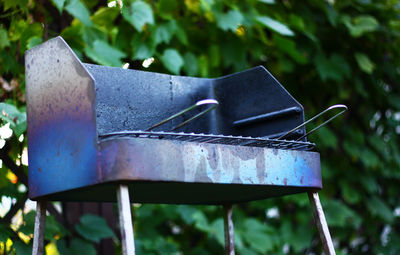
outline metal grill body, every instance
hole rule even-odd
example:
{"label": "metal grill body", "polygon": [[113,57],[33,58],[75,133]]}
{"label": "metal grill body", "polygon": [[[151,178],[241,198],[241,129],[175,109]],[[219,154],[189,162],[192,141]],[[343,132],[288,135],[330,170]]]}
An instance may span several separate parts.
{"label": "metal grill body", "polygon": [[[335,254],[316,191],[322,188],[319,152],[310,151],[315,147],[303,137],[306,128],[302,127],[281,140],[275,140],[304,121],[303,108],[264,67],[258,67],[242,72],[214,79],[208,79],[177,76],[87,64],[81,62],[60,36],[29,50],[26,55],[26,84],[28,131],[29,178],[29,197],[38,201],[33,254],[40,254],[43,249],[43,227],[45,215],[45,201],[118,201],[119,207],[123,254],[134,254],[133,235],[129,202],[156,203],[202,204],[224,205],[224,222],[226,237],[226,254],[234,254],[232,213],[230,204],[308,191],[326,254]],[[180,123],[191,117],[184,115],[152,131],[142,131],[205,98],[219,102],[219,107],[175,132],[168,131]],[[133,191],[134,197],[129,199],[129,190]],[[194,115],[202,111],[196,108]]]}
{"label": "metal grill body", "polygon": [[[209,204],[246,201],[322,188],[318,153],[309,151],[314,146],[306,141],[298,142],[273,140],[267,137],[275,137],[303,122],[303,108],[262,66],[247,71],[216,79],[206,79],[176,76],[86,64],[81,63],[62,38],[55,38],[29,51],[26,58],[26,69],[29,153],[29,192],[32,199],[44,197],[53,200],[115,201],[114,183],[126,182],[137,191],[136,202],[151,202]],[[221,103],[217,110],[185,126],[177,133],[165,132],[186,118],[177,119],[153,132],[140,131],[203,98],[215,98]],[[219,196],[207,196],[205,191],[218,192]],[[302,129],[295,135],[302,135],[306,130]],[[239,194],[231,197],[232,192]]]}

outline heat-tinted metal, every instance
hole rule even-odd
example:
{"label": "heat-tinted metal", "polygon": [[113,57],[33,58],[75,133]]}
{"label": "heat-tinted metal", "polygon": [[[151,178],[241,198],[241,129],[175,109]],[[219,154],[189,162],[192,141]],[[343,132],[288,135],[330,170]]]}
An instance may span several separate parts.
{"label": "heat-tinted metal", "polygon": [[[212,204],[231,203],[314,190],[322,187],[318,153],[306,151],[314,146],[305,142],[278,141],[264,138],[303,124],[303,108],[272,76],[264,67],[258,67],[239,73],[215,79],[192,78],[87,64],[82,64],[62,38],[58,37],[31,49],[26,55],[26,70],[29,166],[29,190],[31,199],[39,199],[79,201],[116,201],[115,183],[126,183],[129,189],[135,190],[135,202]],[[217,100],[220,104],[218,108],[180,128],[181,133],[155,132],[146,133],[141,131],[204,98]],[[183,115],[157,129],[166,131],[191,117]],[[233,121],[250,119],[255,116],[263,116],[250,125],[234,126]],[[289,117],[265,117],[264,114],[279,111],[284,114],[291,112]],[[200,113],[202,109],[193,109],[194,115]],[[295,133],[294,138],[299,137],[301,133]]]}
{"label": "heat-tinted metal", "polygon": [[70,48],[66,44],[61,37],[57,37],[28,51],[25,59],[26,79],[27,115],[28,127],[29,191],[31,199],[43,195],[95,184],[97,180],[97,136],[95,111],[96,103],[94,81],[92,77]]}

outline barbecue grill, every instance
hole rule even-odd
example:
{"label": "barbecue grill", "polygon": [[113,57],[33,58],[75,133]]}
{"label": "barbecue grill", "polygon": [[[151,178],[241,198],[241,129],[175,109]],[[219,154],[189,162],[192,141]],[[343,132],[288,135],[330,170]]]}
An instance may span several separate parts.
{"label": "barbecue grill", "polygon": [[[264,67],[258,67],[242,72],[214,79],[186,77],[132,70],[82,63],[60,36],[29,50],[26,55],[26,80],[28,131],[29,177],[29,197],[38,202],[33,254],[41,254],[42,249],[45,206],[45,201],[119,201],[123,254],[134,254],[134,247],[130,211],[130,202],[145,203],[164,203],[225,205],[227,254],[234,254],[231,204],[308,191],[326,253],[335,254],[317,193],[322,187],[319,153],[313,151],[315,144],[307,142],[303,108]],[[209,102],[216,104],[210,108]]]}

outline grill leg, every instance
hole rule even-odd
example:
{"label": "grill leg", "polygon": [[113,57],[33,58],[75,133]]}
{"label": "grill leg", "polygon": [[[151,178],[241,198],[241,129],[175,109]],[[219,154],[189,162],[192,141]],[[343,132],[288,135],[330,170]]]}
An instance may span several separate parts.
{"label": "grill leg", "polygon": [[32,255],[43,255],[44,245],[45,220],[46,216],[46,201],[37,201],[36,210],[35,222],[34,231],[33,247],[32,251]]}
{"label": "grill leg", "polygon": [[133,230],[131,210],[131,206],[128,187],[127,185],[119,185],[117,189],[117,195],[119,215],[119,220],[121,232],[122,252],[123,255],[135,255],[134,233]]}
{"label": "grill leg", "polygon": [[235,255],[234,244],[234,228],[232,218],[232,205],[225,205],[223,206],[224,220],[224,225],[225,245],[225,254],[228,255]]}
{"label": "grill leg", "polygon": [[336,254],[334,248],[333,243],[331,238],[326,220],[324,214],[322,206],[320,202],[319,196],[317,192],[308,192],[308,196],[311,204],[314,216],[314,218],[322,243],[324,251],[325,254],[330,255],[334,255]]}

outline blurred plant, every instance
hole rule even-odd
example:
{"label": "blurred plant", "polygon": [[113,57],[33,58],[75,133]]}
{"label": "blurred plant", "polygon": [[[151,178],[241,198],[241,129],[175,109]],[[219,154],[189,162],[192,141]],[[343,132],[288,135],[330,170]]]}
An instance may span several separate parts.
{"label": "blurred plant", "polygon": [[[398,1],[351,0],[337,1],[283,1],[265,0],[229,1],[201,0],[119,1],[57,0],[47,1],[25,0],[3,0],[0,4],[0,81],[1,150],[0,195],[12,199],[12,206],[1,212],[0,229],[0,253],[21,253],[30,244],[32,212],[26,213],[23,209],[27,197],[26,134],[25,94],[23,58],[25,51],[50,38],[61,35],[83,61],[112,66],[202,77],[215,77],[263,64],[304,106],[310,117],[333,103],[346,103],[351,110],[344,117],[312,135],[309,139],[316,143],[322,159],[324,185],[321,196],[338,254],[400,254],[400,210],[399,183],[400,150],[399,146],[400,120],[399,66],[400,8]],[[312,220],[307,197],[303,194],[293,196],[237,205],[234,212],[236,247],[239,254],[303,254],[320,253],[321,247]],[[221,210],[216,207],[145,205],[134,208],[137,254],[221,254],[223,247]],[[93,243],[104,237],[114,236],[108,231],[98,231],[105,235],[91,236],[97,232],[85,224],[101,219],[83,216],[80,223],[67,230],[51,218],[45,240],[62,254],[78,254],[77,248],[87,247],[83,254],[93,254]],[[12,220],[20,212],[24,212],[22,224],[15,224]],[[57,209],[49,210],[57,218]]]}

